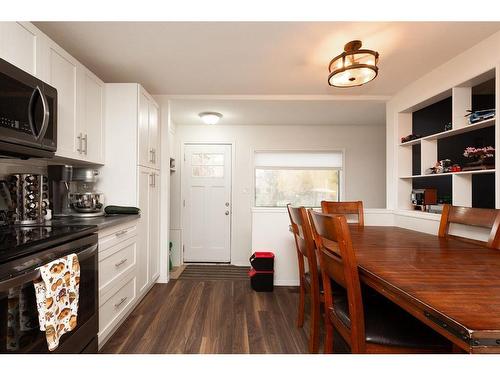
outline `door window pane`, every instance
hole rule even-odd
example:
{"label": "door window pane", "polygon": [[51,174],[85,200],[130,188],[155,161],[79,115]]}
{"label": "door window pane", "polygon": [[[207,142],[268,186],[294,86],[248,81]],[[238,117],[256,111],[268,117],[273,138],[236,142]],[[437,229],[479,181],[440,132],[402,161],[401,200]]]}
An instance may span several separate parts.
{"label": "door window pane", "polygon": [[322,200],[338,201],[340,185],[339,182],[339,170],[335,169],[277,169],[255,168],[255,205],[258,207],[284,207],[289,203],[309,207],[319,207]]}

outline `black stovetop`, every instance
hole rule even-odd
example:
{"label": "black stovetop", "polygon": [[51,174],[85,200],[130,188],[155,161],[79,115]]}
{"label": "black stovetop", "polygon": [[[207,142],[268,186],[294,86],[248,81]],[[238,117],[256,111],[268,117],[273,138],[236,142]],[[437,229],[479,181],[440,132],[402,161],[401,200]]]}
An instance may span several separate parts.
{"label": "black stovetop", "polygon": [[13,225],[0,227],[0,265],[17,258],[41,251],[46,249],[97,231],[97,226],[93,225],[80,225],[76,226],[68,225],[35,225],[31,226],[27,225]]}

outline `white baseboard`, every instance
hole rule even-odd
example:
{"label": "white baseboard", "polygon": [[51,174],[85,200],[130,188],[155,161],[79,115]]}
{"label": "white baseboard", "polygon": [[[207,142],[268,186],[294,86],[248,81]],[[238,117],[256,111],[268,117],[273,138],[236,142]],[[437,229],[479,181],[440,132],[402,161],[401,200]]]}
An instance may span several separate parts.
{"label": "white baseboard", "polygon": [[292,280],[274,280],[274,285],[277,286],[299,286],[300,284],[298,279],[294,279]]}

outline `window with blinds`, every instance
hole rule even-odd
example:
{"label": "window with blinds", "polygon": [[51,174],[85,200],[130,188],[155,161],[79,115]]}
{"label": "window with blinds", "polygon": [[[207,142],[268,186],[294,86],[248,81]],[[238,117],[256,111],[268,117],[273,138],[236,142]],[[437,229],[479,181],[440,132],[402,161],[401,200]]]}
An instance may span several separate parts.
{"label": "window with blinds", "polygon": [[255,207],[284,207],[289,203],[309,207],[319,207],[322,200],[340,201],[340,181],[343,163],[343,155],[342,151],[321,152],[289,151],[263,152],[259,151],[254,154],[255,176]]}

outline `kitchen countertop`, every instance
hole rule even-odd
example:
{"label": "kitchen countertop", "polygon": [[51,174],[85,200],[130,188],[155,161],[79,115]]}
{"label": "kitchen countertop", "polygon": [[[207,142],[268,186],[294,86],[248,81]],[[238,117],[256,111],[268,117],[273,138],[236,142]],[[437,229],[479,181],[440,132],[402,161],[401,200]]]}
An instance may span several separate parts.
{"label": "kitchen countertop", "polygon": [[125,223],[131,221],[139,219],[141,215],[123,214],[116,214],[114,215],[107,215],[99,217],[90,218],[72,217],[61,217],[53,219],[49,223],[53,225],[69,225],[73,226],[86,225],[96,225],[98,230],[102,230],[113,226]]}

